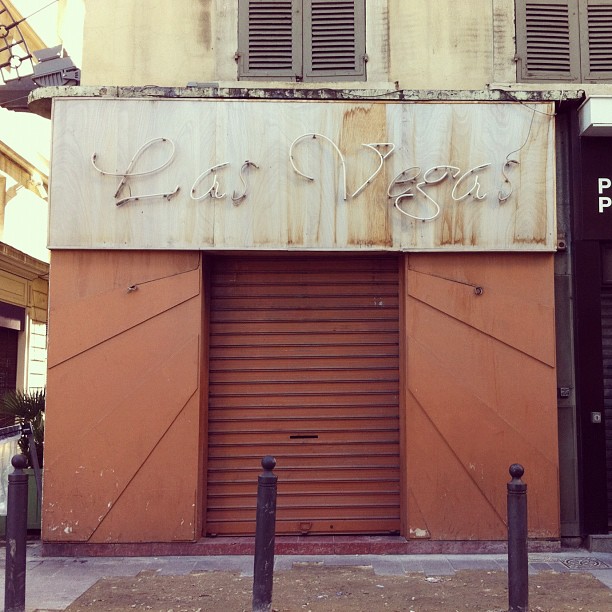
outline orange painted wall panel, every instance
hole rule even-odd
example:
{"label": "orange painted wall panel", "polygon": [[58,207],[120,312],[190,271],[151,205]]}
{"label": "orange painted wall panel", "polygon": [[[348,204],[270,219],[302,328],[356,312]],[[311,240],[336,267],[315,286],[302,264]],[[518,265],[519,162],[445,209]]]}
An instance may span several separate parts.
{"label": "orange painted wall panel", "polygon": [[[201,258],[199,253],[151,252],[54,251],[51,268],[49,372],[42,537],[47,541],[100,542],[181,541],[197,539],[201,532],[203,455],[207,390],[203,381],[204,324]],[[404,284],[402,362],[403,532],[407,537],[446,540],[506,538],[506,485],[510,463],[523,463],[529,488],[529,528],[531,537],[558,537],[558,479],[553,281],[553,256],[544,254],[435,254],[405,254],[403,274]]]}
{"label": "orange painted wall panel", "polygon": [[553,257],[549,255],[492,254],[444,255],[410,254],[405,261],[406,320],[405,324],[406,360],[405,417],[407,509],[406,536],[439,539],[504,539],[506,535],[506,486],[509,464],[517,462],[524,464],[529,500],[529,533],[531,537],[559,537],[558,467],[554,322]]}
{"label": "orange painted wall panel", "polygon": [[200,257],[198,253],[136,252],[86,252],[54,251],[50,283],[50,333],[43,513],[43,538],[47,541],[156,541],[193,540],[199,536],[200,401],[201,325],[202,302]]}

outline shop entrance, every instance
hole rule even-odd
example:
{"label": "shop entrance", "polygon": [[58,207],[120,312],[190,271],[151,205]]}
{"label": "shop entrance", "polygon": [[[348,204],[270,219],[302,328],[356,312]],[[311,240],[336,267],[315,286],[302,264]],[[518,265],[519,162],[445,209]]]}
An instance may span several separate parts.
{"label": "shop entrance", "polygon": [[277,534],[398,533],[400,526],[399,398],[399,300],[398,259],[394,256],[351,257],[312,255],[307,257],[279,255],[268,257],[216,257],[212,263],[209,291],[209,415],[206,535],[246,535],[254,533],[256,483],[262,456],[270,454],[277,458],[278,491]]}

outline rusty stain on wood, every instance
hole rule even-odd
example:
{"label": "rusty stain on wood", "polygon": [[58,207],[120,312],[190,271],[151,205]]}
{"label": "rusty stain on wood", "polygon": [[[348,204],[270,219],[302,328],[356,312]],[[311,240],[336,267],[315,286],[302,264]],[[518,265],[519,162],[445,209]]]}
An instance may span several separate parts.
{"label": "rusty stain on wood", "polygon": [[[387,138],[386,109],[384,105],[371,105],[352,108],[343,113],[340,137],[340,149],[347,152],[347,180],[350,191],[355,192],[368,178],[379,165],[379,160],[375,153],[362,145],[373,143],[385,143]],[[391,209],[386,200],[380,198],[380,191],[366,188],[354,199],[347,203],[347,243],[357,246],[369,245],[392,246],[392,241],[390,219]],[[379,185],[388,185],[387,164],[384,164],[382,170],[372,181]],[[388,151],[388,147],[380,146],[379,150],[384,156]],[[368,141],[364,141],[364,134],[368,135]]]}

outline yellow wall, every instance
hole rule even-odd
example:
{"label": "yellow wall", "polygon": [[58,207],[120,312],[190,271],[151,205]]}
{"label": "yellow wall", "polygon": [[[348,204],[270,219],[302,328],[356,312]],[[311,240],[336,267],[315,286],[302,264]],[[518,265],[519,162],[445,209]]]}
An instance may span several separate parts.
{"label": "yellow wall", "polygon": [[[368,0],[366,6],[366,41],[368,82],[344,83],[348,87],[419,89],[481,89],[494,80],[515,80],[513,36],[513,3],[506,0],[435,0],[408,1],[404,0]],[[237,67],[234,55],[237,50],[237,1],[211,0],[180,0],[170,3],[159,0],[105,0],[86,0],[82,85],[143,85],[184,86],[189,82],[215,82],[227,86],[236,81]],[[266,83],[259,81],[250,85],[261,87]],[[298,87],[313,87],[310,83]]]}
{"label": "yellow wall", "polygon": [[[124,0],[86,0],[82,79],[82,84],[115,85],[144,85],[185,86],[190,81],[209,81],[214,79],[215,52],[213,41],[213,10],[214,0],[177,0],[170,2],[163,0],[136,0],[128,2]],[[226,45],[225,51],[231,54],[225,59],[234,63],[233,56],[235,52]]]}
{"label": "yellow wall", "polygon": [[489,81],[492,59],[491,1],[479,0],[468,2],[458,2],[451,0],[438,0],[434,2],[407,2],[403,0],[389,0],[389,11],[391,17],[389,30],[392,80],[399,81],[401,89],[480,89]]}

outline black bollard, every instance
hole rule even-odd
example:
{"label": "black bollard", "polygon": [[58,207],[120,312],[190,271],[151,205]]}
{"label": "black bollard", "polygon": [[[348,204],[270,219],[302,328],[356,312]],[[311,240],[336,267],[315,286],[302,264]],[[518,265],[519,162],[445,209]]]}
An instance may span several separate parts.
{"label": "black bollard", "polygon": [[277,476],[272,473],[277,461],[271,456],[265,456],[261,463],[264,470],[258,477],[255,548],[252,611],[257,612],[270,612],[272,600],[276,512]]}
{"label": "black bollard", "polygon": [[6,528],[6,556],[5,579],[5,612],[25,612],[26,558],[28,495],[28,475],[23,473],[23,469],[27,466],[27,456],[20,454],[12,457],[11,463],[15,469],[8,477],[8,490]]}
{"label": "black bollard", "polygon": [[521,479],[525,469],[519,464],[512,464],[509,469],[512,479],[507,485],[508,538],[508,574],[509,612],[526,612],[528,608],[528,562],[527,539],[527,486]]}

